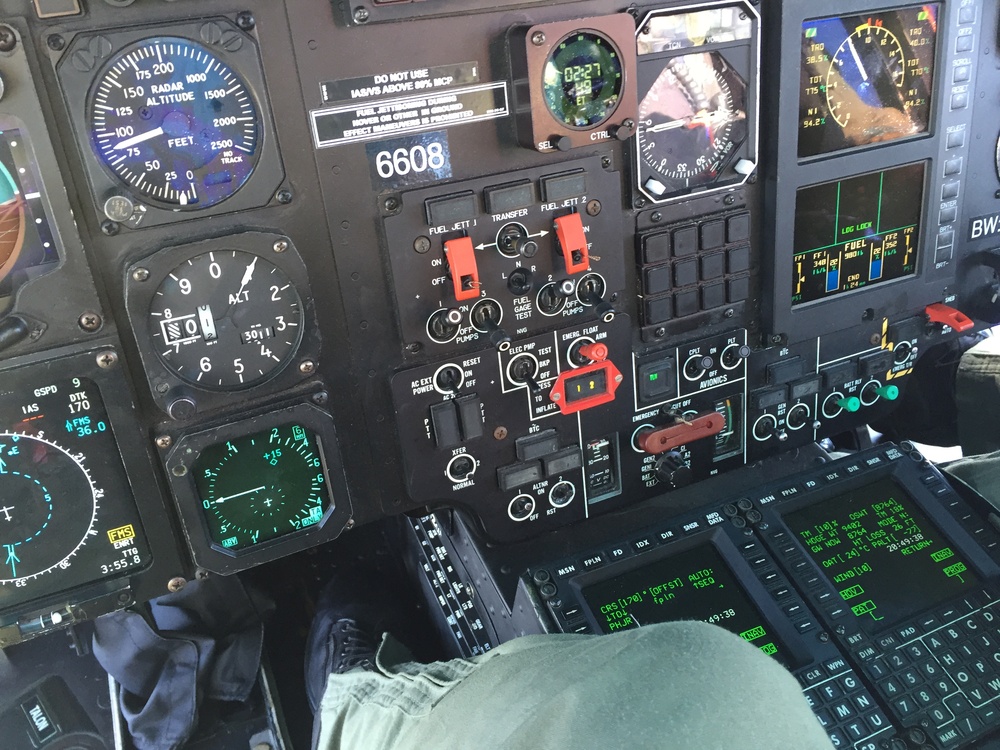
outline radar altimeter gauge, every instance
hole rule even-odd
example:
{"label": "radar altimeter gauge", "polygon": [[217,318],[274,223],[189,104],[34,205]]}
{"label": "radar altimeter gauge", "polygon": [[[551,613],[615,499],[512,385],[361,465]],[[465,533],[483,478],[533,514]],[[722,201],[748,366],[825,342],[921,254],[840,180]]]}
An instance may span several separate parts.
{"label": "radar altimeter gauge", "polygon": [[107,170],[132,194],[155,206],[178,210],[189,210],[210,207],[230,197],[246,183],[258,161],[262,124],[257,106],[245,80],[204,45],[184,38],[167,36],[144,39],[128,46],[112,57],[97,78],[89,94],[87,115],[93,149]]}
{"label": "radar altimeter gauge", "polygon": [[182,380],[205,389],[229,390],[249,387],[263,382],[279,372],[295,354],[302,335],[302,304],[296,288],[282,269],[257,254],[236,250],[202,253],[180,264],[163,278],[152,299],[148,313],[150,334],[159,357],[164,366]]}

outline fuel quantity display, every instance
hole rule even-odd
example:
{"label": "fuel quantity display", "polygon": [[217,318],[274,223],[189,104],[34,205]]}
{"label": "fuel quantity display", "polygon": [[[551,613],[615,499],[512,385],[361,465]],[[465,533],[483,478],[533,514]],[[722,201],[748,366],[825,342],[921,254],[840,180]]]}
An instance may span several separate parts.
{"label": "fuel quantity display", "polygon": [[107,169],[135,195],[157,206],[176,210],[206,208],[231,197],[249,178],[258,158],[261,125],[257,107],[243,78],[200,43],[177,37],[155,37],[135,43],[114,56],[95,83],[89,99],[88,114],[93,148]]}
{"label": "fuel quantity display", "polygon": [[69,590],[145,566],[151,559],[102,396],[94,382],[84,377],[54,380],[35,387],[36,380],[29,372],[18,389],[17,375],[4,374],[4,392],[0,393],[0,609],[51,593]]}
{"label": "fuel quantity display", "polygon": [[194,466],[195,478],[209,535],[214,543],[225,549],[237,550],[289,535],[318,524],[330,506],[330,493],[316,435],[299,424],[287,424],[210,446],[199,457]]}
{"label": "fuel quantity display", "polygon": [[805,157],[913,136],[928,131],[939,4],[929,3],[902,9],[864,15],[806,20],[802,28],[802,56],[798,156]]}
{"label": "fuel quantity display", "polygon": [[796,198],[793,264],[792,304],[796,305],[836,296],[842,293],[910,275],[915,272],[918,252],[925,166],[923,162],[798,189]]}
{"label": "fuel quantity display", "polygon": [[699,620],[722,627],[781,660],[785,650],[716,549],[711,544],[704,544],[585,588],[582,593],[602,631],[608,633],[669,621]]}
{"label": "fuel quantity display", "polygon": [[947,540],[899,486],[888,478],[788,514],[784,520],[856,617],[869,629],[881,629],[894,626],[913,614],[971,589],[979,579]]}

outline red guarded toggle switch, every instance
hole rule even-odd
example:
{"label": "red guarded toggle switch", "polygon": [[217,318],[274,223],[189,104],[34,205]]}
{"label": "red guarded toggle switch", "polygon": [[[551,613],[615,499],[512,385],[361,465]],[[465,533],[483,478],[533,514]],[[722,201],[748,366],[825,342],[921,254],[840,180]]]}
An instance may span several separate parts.
{"label": "red guarded toggle switch", "polygon": [[555,218],[554,223],[557,237],[564,259],[567,272],[573,274],[586,271],[590,269],[588,246],[580,213],[574,213]]}
{"label": "red guarded toggle switch", "polygon": [[640,431],[636,437],[637,447],[648,454],[657,455],[662,454],[701,439],[717,435],[723,431],[726,423],[723,415],[716,412],[705,412],[695,416],[686,422],[681,421],[666,427],[645,429]]}
{"label": "red guarded toggle switch", "polygon": [[480,296],[480,283],[474,248],[471,237],[462,237],[444,242],[444,249],[452,280],[456,299],[460,301],[475,299]]}
{"label": "red guarded toggle switch", "polygon": [[612,362],[605,361],[561,373],[550,391],[550,399],[557,404],[561,413],[565,415],[573,414],[614,400],[616,390],[623,380],[622,374]]}
{"label": "red guarded toggle switch", "polygon": [[608,347],[604,343],[591,342],[580,346],[579,350],[579,354],[593,362],[602,362],[608,359],[609,353]]}
{"label": "red guarded toggle switch", "polygon": [[961,312],[942,303],[936,303],[926,307],[925,312],[930,322],[944,326],[948,326],[955,331],[962,332],[970,329],[974,327],[973,321]]}

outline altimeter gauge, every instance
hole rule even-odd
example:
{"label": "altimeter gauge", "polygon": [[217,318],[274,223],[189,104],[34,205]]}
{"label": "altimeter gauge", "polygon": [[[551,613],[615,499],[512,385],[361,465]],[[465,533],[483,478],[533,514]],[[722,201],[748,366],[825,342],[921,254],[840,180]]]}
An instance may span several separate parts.
{"label": "altimeter gauge", "polygon": [[296,288],[282,269],[257,254],[235,249],[198,255],[182,263],[165,276],[157,288],[149,308],[149,327],[154,346],[163,365],[175,375],[191,384],[208,389],[227,390],[244,388],[263,382],[279,372],[294,355],[302,335],[302,304]]}

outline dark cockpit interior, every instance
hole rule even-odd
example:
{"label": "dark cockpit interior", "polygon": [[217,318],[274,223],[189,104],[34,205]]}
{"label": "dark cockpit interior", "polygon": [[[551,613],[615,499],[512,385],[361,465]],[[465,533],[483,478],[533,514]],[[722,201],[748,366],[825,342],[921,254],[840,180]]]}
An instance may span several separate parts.
{"label": "dark cockpit interior", "polygon": [[308,750],[312,721],[302,677],[306,635],[324,585],[334,579],[391,599],[393,630],[420,660],[476,656],[527,633],[612,633],[676,619],[713,622],[758,647],[794,674],[835,748],[1000,748],[1000,471],[977,485],[960,467],[1000,447],[1000,351],[991,332],[1000,320],[1000,7],[991,0],[707,0],[0,0],[0,733],[5,749],[139,748],[118,680],[94,656],[95,622],[123,611],[151,622],[158,602],[209,590],[217,609],[260,616],[263,636],[245,701],[204,701],[183,748]]}

